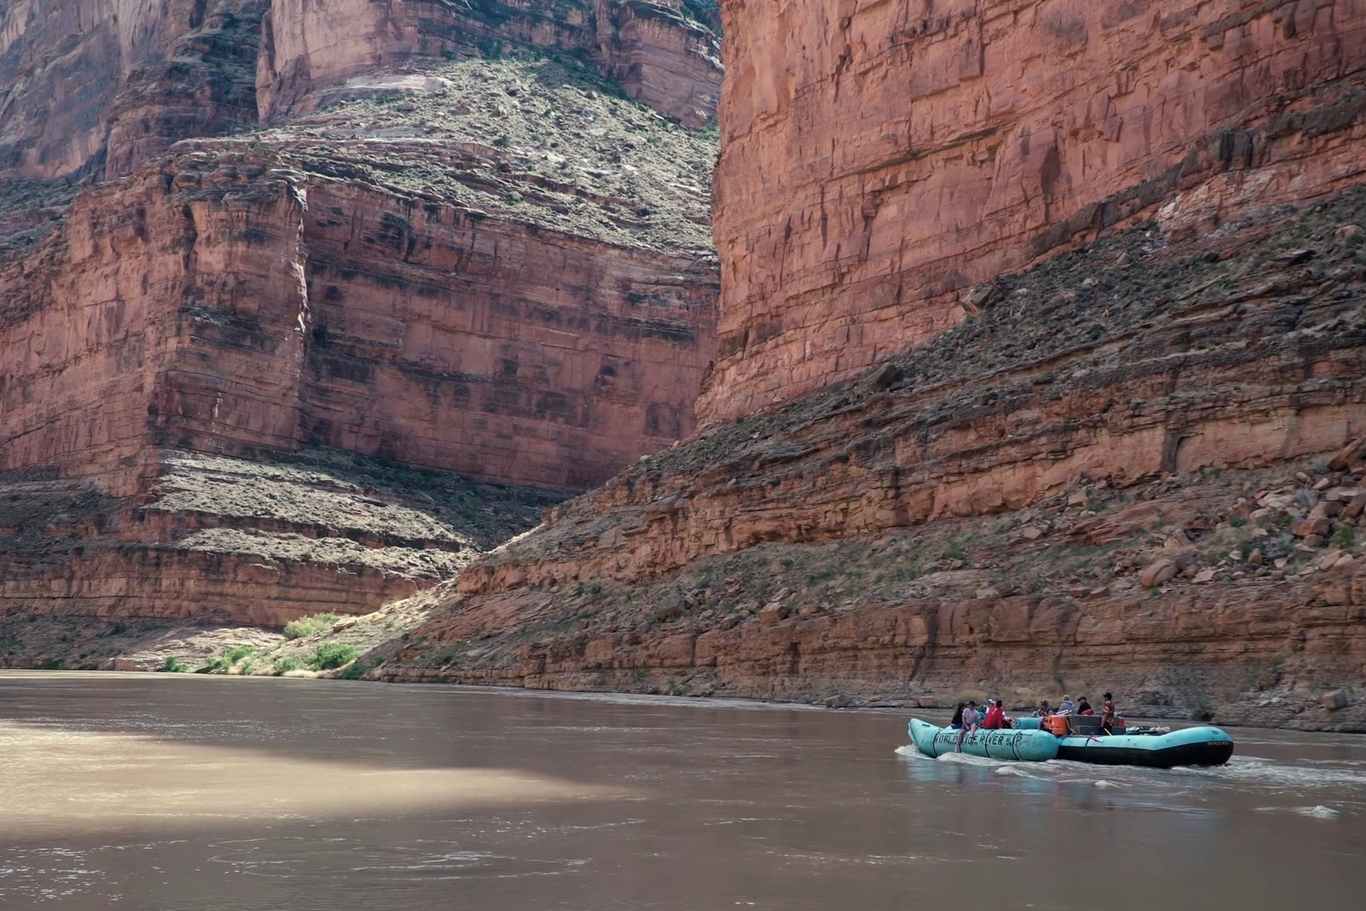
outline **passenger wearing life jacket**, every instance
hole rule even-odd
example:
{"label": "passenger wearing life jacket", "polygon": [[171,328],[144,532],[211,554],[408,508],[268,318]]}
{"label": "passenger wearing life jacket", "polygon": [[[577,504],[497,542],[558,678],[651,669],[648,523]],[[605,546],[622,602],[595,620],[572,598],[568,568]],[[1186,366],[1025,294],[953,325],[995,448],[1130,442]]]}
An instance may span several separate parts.
{"label": "passenger wearing life jacket", "polygon": [[1007,726],[1001,700],[998,698],[994,700],[989,700],[989,708],[981,725],[982,729],[1002,729]]}

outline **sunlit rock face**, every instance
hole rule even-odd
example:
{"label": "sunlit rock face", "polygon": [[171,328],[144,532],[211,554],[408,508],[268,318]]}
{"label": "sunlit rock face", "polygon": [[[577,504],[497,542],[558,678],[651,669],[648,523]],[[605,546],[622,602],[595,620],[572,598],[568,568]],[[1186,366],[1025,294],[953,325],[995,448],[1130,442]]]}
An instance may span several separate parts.
{"label": "sunlit rock face", "polygon": [[1360,81],[1366,61],[1366,5],[1356,0],[1281,2],[1114,0],[921,0],[893,3],[826,0],[801,5],[731,0],[724,3],[727,87],[719,118],[724,139],[715,200],[716,240],[724,264],[718,360],[698,409],[706,421],[743,415],[838,380],[941,332],[965,316],[959,297],[973,285],[1143,212],[1207,231],[1246,208],[1312,198],[1360,176]]}

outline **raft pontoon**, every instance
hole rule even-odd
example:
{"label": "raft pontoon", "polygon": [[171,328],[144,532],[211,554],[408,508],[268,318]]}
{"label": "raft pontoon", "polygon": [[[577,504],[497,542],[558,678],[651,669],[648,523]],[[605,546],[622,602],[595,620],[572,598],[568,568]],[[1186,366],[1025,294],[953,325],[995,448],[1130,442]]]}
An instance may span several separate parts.
{"label": "raft pontoon", "polygon": [[[1179,766],[1213,766],[1226,764],[1234,751],[1234,742],[1226,732],[1216,727],[1200,726],[1171,731],[1164,729],[1127,729],[1122,724],[1111,734],[1103,734],[1097,716],[1053,716],[1046,720],[1057,726],[1058,735],[1042,729],[1039,718],[1020,718],[1012,729],[975,731],[962,737],[962,752],[987,758],[1029,761],[1045,761],[1053,758],[1106,765],[1132,765],[1163,768]],[[958,750],[960,732],[913,719],[908,723],[908,730],[918,750],[930,757]]]}

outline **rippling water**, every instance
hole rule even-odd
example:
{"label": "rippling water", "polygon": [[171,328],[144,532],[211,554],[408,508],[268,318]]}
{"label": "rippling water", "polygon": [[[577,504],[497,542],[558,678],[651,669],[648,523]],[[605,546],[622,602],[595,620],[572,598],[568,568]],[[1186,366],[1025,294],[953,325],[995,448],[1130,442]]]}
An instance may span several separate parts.
{"label": "rippling water", "polygon": [[1067,763],[1014,764],[962,756],[927,759],[907,747],[904,714],[832,711],[707,701],[568,696],[323,681],[44,673],[0,673],[0,909],[490,909],[971,909],[1366,909],[1366,737],[1232,730],[1239,747],[1231,764],[1220,769],[1159,771]]}

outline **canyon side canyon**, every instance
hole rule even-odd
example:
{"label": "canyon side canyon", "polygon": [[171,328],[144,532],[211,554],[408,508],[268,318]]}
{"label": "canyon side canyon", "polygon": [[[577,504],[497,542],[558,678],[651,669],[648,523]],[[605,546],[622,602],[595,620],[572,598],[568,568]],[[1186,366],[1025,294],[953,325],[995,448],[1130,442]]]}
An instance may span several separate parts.
{"label": "canyon side canyon", "polygon": [[0,632],[11,662],[151,666],[175,648],[136,640],[131,624],[172,619],[274,626],[312,611],[361,615],[213,668],[262,674],[300,666],[324,643],[356,649],[345,676],[872,704],[942,705],[965,695],[1002,695],[1013,707],[1065,691],[1114,689],[1131,714],[1366,731],[1366,0],[826,0],[805,4],[726,0],[719,7],[596,0],[531,9],[503,3],[223,3],[165,11],[72,2],[46,18],[36,2],[6,14],[0,69],[6,95],[0,467]]}

